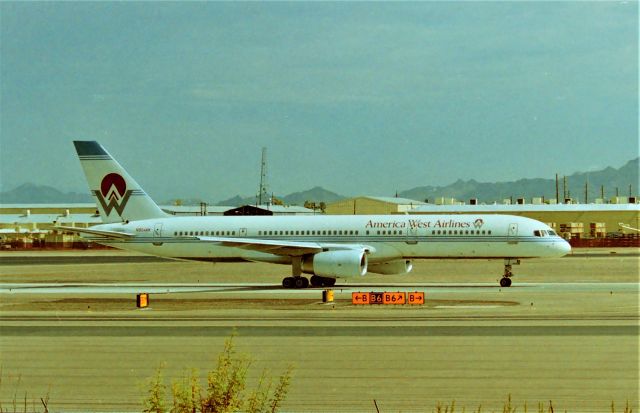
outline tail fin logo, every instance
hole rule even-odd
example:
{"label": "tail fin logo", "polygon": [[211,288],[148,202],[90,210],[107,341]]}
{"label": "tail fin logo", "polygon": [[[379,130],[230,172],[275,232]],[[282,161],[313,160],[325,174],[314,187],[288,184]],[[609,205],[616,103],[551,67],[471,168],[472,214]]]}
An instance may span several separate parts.
{"label": "tail fin logo", "polygon": [[96,190],[92,191],[100,203],[107,216],[108,216],[114,208],[118,214],[121,216],[133,191],[127,189],[126,181],[122,176],[116,173],[110,173],[103,178],[101,182],[100,190]]}

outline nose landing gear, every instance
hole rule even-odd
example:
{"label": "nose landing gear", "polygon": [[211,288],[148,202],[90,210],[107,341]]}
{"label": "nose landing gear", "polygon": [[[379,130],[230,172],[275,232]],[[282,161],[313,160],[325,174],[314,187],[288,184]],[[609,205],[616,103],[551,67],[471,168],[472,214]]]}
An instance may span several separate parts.
{"label": "nose landing gear", "polygon": [[512,283],[511,277],[513,276],[512,269],[512,265],[520,265],[520,259],[510,258],[504,258],[504,272],[503,277],[500,281],[500,287],[510,287]]}

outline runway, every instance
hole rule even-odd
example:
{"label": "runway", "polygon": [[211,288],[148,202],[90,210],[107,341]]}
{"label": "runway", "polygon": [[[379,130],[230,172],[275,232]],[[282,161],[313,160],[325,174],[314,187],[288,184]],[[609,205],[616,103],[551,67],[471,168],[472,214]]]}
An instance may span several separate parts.
{"label": "runway", "polygon": [[[235,330],[238,350],[250,354],[254,361],[248,376],[250,386],[266,367],[275,375],[294,364],[292,384],[283,412],[375,411],[374,398],[382,411],[431,412],[437,403],[456,401],[457,409],[500,411],[509,393],[521,412],[525,400],[530,408],[552,399],[557,412],[609,412],[613,401],[619,409],[629,400],[631,408],[638,410],[639,315],[638,258],[635,254],[596,254],[526,263],[517,269],[512,288],[500,288],[494,281],[502,263],[473,261],[416,263],[413,275],[398,277],[366,277],[339,283],[335,288],[335,302],[323,305],[320,289],[284,290],[279,287],[283,267],[256,264],[224,265],[131,259],[119,255],[113,262],[104,254],[98,264],[91,264],[86,257],[67,257],[59,263],[30,265],[29,260],[0,266],[0,342],[3,385],[0,389],[1,405],[7,406],[16,392],[36,401],[49,391],[51,411],[140,411],[145,382],[162,362],[167,383],[184,376],[186,369],[197,368],[203,373],[212,368],[226,338]],[[352,291],[414,291],[426,292],[426,303],[421,306],[355,306],[350,303]],[[151,305],[145,309],[135,308],[135,293],[149,292]]]}
{"label": "runway", "polygon": [[[142,292],[158,294],[225,292],[278,295],[318,296],[322,288],[309,288],[301,290],[290,290],[284,289],[279,285],[264,283],[200,283],[196,284],[176,283],[146,283],[142,284],[130,283],[125,284],[109,283],[5,283],[0,286],[0,294],[77,294],[81,295],[94,294],[136,294]],[[468,293],[486,293],[499,291],[503,289],[493,283],[405,283],[401,284],[391,283],[351,283],[347,285],[339,285],[332,289],[341,295],[356,292],[391,291],[408,292],[428,290],[430,294],[451,293],[463,294]],[[639,283],[521,283],[505,289],[513,293],[517,293],[522,290],[530,292],[619,292],[640,293],[640,287]]]}

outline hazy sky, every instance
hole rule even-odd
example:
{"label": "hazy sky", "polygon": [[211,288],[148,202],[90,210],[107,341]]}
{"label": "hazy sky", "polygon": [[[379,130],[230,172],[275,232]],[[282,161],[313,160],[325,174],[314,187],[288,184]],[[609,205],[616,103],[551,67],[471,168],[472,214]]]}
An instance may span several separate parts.
{"label": "hazy sky", "polygon": [[0,3],[0,192],[28,182],[53,186],[63,190],[88,191],[71,140],[98,140],[159,201],[180,197],[218,201],[237,194],[253,195],[258,189],[261,148],[268,147],[270,191],[285,194],[319,185],[344,195],[387,195],[417,186],[448,184],[456,180],[504,181],[620,166],[638,155],[638,2],[546,2],[215,3],[85,2]]}

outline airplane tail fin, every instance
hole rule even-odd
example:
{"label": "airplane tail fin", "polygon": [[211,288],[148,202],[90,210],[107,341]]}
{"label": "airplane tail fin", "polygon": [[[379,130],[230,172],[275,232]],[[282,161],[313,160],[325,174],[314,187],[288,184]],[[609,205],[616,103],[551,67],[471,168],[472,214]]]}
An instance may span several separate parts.
{"label": "airplane tail fin", "polygon": [[73,141],[85,174],[91,193],[95,198],[103,222],[109,223],[167,217],[167,216],[143,190],[139,185],[125,170],[97,141]]}

